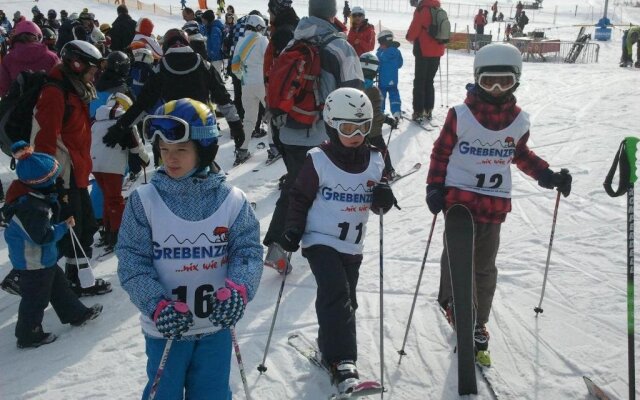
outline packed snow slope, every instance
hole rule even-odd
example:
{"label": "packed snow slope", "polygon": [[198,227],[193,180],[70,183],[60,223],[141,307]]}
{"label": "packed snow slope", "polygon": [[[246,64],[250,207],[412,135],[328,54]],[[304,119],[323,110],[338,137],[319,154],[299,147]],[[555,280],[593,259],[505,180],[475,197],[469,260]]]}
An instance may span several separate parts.
{"label": "packed snow slope", "polygon": [[[567,167],[574,177],[572,196],[561,199],[543,310],[537,318],[533,309],[539,302],[556,193],[546,189],[514,169],[513,210],[502,227],[502,241],[498,259],[498,285],[488,326],[496,391],[505,399],[588,399],[581,376],[588,375],[617,398],[627,398],[626,252],[625,197],[611,199],[601,186],[621,139],[638,132],[640,71],[618,68],[622,30],[615,28],[611,42],[600,43],[599,63],[584,65],[525,63],[520,87],[515,95],[532,120],[530,147],[556,170]],[[439,131],[426,132],[406,121],[392,135],[390,148],[395,167],[400,172],[421,161],[423,170],[392,186],[403,210],[392,210],[384,219],[384,347],[386,399],[458,399],[455,338],[436,305],[444,219],[438,217],[402,365],[397,362],[432,218],[424,202],[425,182],[431,149]],[[33,350],[17,350],[14,335],[19,299],[0,291],[0,399],[138,399],[145,383],[146,356],[136,310],[118,284],[116,257],[100,262],[93,262],[96,275],[111,280],[115,290],[106,296],[82,299],[87,304],[104,303],[103,315],[80,329],[61,325],[51,308],[45,312],[44,327],[60,336],[56,343]],[[270,269],[265,270],[258,294],[236,328],[253,399],[325,399],[332,390],[328,378],[289,347],[285,339],[295,331],[315,339],[317,327],[314,305],[316,284],[306,261],[298,252],[293,258],[294,272],[288,277],[266,364],[268,371],[261,377],[256,369],[262,358],[282,277]],[[379,312],[379,218],[371,216],[358,289],[359,370],[363,378],[380,379]],[[232,170],[232,145],[223,121],[224,135],[218,160],[229,172],[229,181],[243,190],[256,205],[263,235],[267,229],[278,193],[276,180],[285,170],[281,162],[265,168],[266,153],[251,144],[254,155],[247,163]],[[547,37],[574,40],[580,24],[592,23],[591,11],[581,7],[594,7],[597,21],[605,0],[581,2],[574,16],[576,1],[546,0],[527,28],[548,28]],[[448,107],[460,103],[465,97],[465,84],[472,81],[473,54],[452,50],[442,61],[442,75],[436,78],[436,120],[443,121]],[[37,3],[42,11],[51,8],[78,11],[87,6],[103,22],[115,20],[115,6],[74,0],[43,0]],[[393,29],[402,40],[412,15],[408,12],[368,12],[371,22]],[[411,111],[413,60],[410,46],[401,40],[404,61],[400,82],[404,110]],[[640,8],[610,7],[609,14],[615,24],[640,23]],[[256,8],[266,13],[266,1],[240,0],[231,2],[239,15]],[[178,16],[151,16],[159,33],[182,24]],[[33,2],[6,2],[2,7],[9,16],[17,9],[29,16]],[[234,398],[245,398],[234,358],[231,379]],[[10,270],[5,242],[0,239],[0,277]],[[7,158],[2,158],[0,172],[5,187],[13,177]],[[479,399],[491,399],[489,390],[479,377]],[[461,26],[471,23],[471,17],[453,15],[451,21]],[[306,15],[306,3],[293,2],[300,15]],[[475,8],[489,8],[491,2],[467,2]],[[491,23],[487,29],[496,32],[499,25]],[[132,9],[134,18],[143,15]]]}

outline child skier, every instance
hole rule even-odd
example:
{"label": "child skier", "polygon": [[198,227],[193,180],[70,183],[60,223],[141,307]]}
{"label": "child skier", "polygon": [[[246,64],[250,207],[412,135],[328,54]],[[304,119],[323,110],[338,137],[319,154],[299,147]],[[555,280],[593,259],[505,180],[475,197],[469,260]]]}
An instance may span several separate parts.
{"label": "child skier", "polygon": [[318,345],[322,355],[322,361],[332,371],[333,381],[340,393],[350,392],[358,383],[359,377],[356,367],[357,355],[355,309],[357,309],[356,289],[370,207],[374,213],[386,213],[394,203],[395,199],[388,184],[380,183],[384,166],[383,157],[379,151],[366,144],[365,137],[370,132],[373,116],[372,105],[364,93],[354,88],[338,88],[327,96],[323,115],[330,141],[310,150],[291,192],[290,204],[283,235],[279,242],[286,251],[293,252],[297,250],[302,239],[302,254],[308,260],[318,286],[316,308],[319,326]]}
{"label": "child skier", "polygon": [[62,170],[55,158],[43,153],[36,153],[25,141],[18,141],[12,147],[13,156],[17,161],[16,171],[18,178],[8,187],[6,204],[3,210],[3,216],[10,222],[5,230],[4,235],[13,268],[20,271],[19,285],[21,297],[15,333],[18,348],[38,347],[55,341],[57,337],[52,333],[44,332],[41,324],[45,308],[51,303],[61,322],[79,326],[91,319],[95,319],[102,312],[102,305],[96,304],[90,308],[85,307],[71,289],[70,284],[61,268],[57,264],[58,257],[57,242],[76,224],[72,215],[63,222],[53,223],[59,216],[60,207],[57,201],[56,180]]}
{"label": "child skier", "polygon": [[378,73],[379,61],[373,51],[360,55],[360,61],[364,77],[364,92],[372,103],[373,111],[373,116],[371,130],[367,138],[368,142],[377,148],[382,151],[383,156],[385,163],[385,167],[383,175],[388,182],[393,181],[397,176],[392,164],[385,140],[382,136],[382,127],[383,123],[387,123],[393,129],[397,128],[398,121],[395,119],[384,114],[381,108],[382,97],[379,88],[373,85]]}
{"label": "child skier", "polygon": [[124,200],[122,196],[122,189],[123,177],[127,168],[129,154],[139,159],[141,164],[146,167],[150,161],[135,127],[132,128],[131,147],[124,149],[119,146],[112,148],[105,145],[102,140],[109,127],[115,124],[118,117],[125,113],[132,103],[131,99],[124,94],[116,92],[110,95],[105,105],[100,106],[96,111],[95,121],[92,125],[92,140],[91,144],[92,172],[104,196],[103,207],[103,223],[105,230],[106,247],[104,251],[112,251],[117,241],[118,232],[121,222],[124,205]]}
{"label": "child skier", "polygon": [[[516,164],[519,169],[539,182],[540,186],[550,189],[556,188],[566,197],[570,194],[572,178],[568,171],[554,172],[549,168],[549,164],[532,152],[527,146],[530,125],[528,114],[520,109],[513,94],[519,85],[522,68],[521,52],[515,47],[505,43],[496,43],[485,46],[477,52],[474,61],[475,85],[469,85],[465,103],[451,108],[439,137],[434,144],[427,181],[426,200],[431,212],[435,214],[455,204],[462,204],[469,208],[473,216],[475,228],[474,257],[475,278],[474,289],[474,301],[477,311],[475,331],[476,362],[487,367],[491,364],[488,348],[489,334],[485,326],[488,321],[497,280],[497,270],[495,262],[500,240],[500,228],[511,208],[511,180],[510,163]],[[438,302],[445,311],[450,323],[454,320],[449,262],[445,243],[441,261],[441,272]]]}
{"label": "child skier", "polygon": [[213,162],[218,148],[218,132],[215,118],[207,105],[191,99],[181,99],[168,102],[143,121],[143,133],[148,141],[159,147],[164,163],[148,184],[140,187],[130,197],[126,207],[116,250],[119,262],[118,273],[122,286],[141,313],[140,319],[146,344],[148,382],[142,396],[147,399],[165,347],[171,344],[170,354],[157,390],[156,399],[181,399],[185,398],[231,400],[229,384],[231,341],[230,330],[242,316],[246,305],[255,295],[263,268],[259,224],[243,192],[227,183]]}
{"label": "child skier", "polygon": [[389,97],[390,109],[394,119],[399,120],[401,116],[401,101],[398,89],[398,72],[403,64],[402,54],[398,49],[400,45],[397,41],[394,41],[394,37],[392,32],[388,30],[383,30],[378,35],[378,39],[379,47],[376,54],[379,60],[379,87],[382,94],[382,101],[381,108],[384,113],[388,93]]}

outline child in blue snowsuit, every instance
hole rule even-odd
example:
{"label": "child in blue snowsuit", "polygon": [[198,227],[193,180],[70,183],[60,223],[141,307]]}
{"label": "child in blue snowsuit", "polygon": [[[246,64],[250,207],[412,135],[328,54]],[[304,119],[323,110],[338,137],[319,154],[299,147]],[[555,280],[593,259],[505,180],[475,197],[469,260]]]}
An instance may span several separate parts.
{"label": "child in blue snowsuit", "polygon": [[122,286],[141,313],[140,319],[146,344],[148,382],[141,397],[147,400],[165,347],[171,342],[169,355],[154,399],[231,400],[229,381],[232,340],[230,330],[242,316],[246,305],[256,294],[263,267],[259,224],[243,192],[227,183],[213,162],[217,150],[218,132],[215,119],[207,105],[191,99],[179,99],[167,103],[156,110],[156,115],[147,116],[143,123],[143,133],[148,141],[159,147],[164,163],[148,184],[140,187],[130,196],[124,214],[116,250],[119,262],[118,273]]}
{"label": "child in blue snowsuit", "polygon": [[381,106],[383,113],[385,110],[387,95],[389,96],[390,107],[392,115],[398,120],[401,116],[401,101],[398,89],[398,70],[402,67],[403,63],[402,55],[398,48],[400,43],[394,41],[393,33],[387,30],[383,30],[378,35],[378,42],[380,45],[376,53],[379,60],[379,86],[382,96]]}

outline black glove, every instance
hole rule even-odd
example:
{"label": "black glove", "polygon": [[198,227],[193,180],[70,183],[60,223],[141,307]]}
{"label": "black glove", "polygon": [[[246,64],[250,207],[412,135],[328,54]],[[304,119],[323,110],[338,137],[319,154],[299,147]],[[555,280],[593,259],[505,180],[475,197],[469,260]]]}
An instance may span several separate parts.
{"label": "black glove", "polygon": [[426,201],[430,211],[435,215],[442,211],[445,205],[445,193],[443,185],[439,184],[431,184],[427,185],[426,192]]}
{"label": "black glove", "polygon": [[113,148],[117,145],[120,144],[123,148],[127,148],[126,144],[123,147],[122,143],[127,143],[128,143],[131,130],[130,128],[121,126],[117,123],[110,127],[109,127],[107,132],[103,138],[103,143],[109,147]]}
{"label": "black glove", "polygon": [[550,168],[543,171],[538,180],[538,184],[542,187],[549,189],[557,188],[558,191],[565,197],[569,196],[571,189],[572,181],[572,177],[568,169],[563,169],[559,172],[553,172]]}
{"label": "black glove", "polygon": [[397,204],[397,201],[393,193],[391,188],[388,183],[379,183],[372,189],[372,196],[371,211],[378,215],[382,214],[383,215],[387,213],[394,205],[399,209],[400,209]]}
{"label": "black glove", "polygon": [[292,253],[297,251],[299,247],[299,243],[301,239],[302,235],[298,230],[293,229],[289,229],[284,232],[279,241],[279,243],[284,250]]}
{"label": "black glove", "polygon": [[386,115],[385,114],[385,119],[384,123],[390,126],[392,130],[393,129],[397,129],[398,125],[398,121],[394,118],[390,116]]}
{"label": "black glove", "polygon": [[243,124],[241,120],[235,121],[228,121],[228,126],[229,124],[231,138],[233,138],[236,148],[239,148],[243,143],[245,139]]}

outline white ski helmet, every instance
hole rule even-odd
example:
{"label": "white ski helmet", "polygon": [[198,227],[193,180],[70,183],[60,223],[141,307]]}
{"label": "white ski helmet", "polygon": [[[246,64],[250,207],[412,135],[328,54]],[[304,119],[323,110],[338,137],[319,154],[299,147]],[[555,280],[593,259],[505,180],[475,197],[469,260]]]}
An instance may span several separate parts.
{"label": "white ski helmet", "polygon": [[359,123],[365,122],[373,119],[373,108],[369,99],[363,91],[353,88],[346,87],[339,88],[330,93],[326,98],[323,113],[323,119],[331,128],[338,129],[339,123],[343,121]]}
{"label": "white ski helmet", "polygon": [[365,78],[370,79],[374,79],[377,74],[379,67],[379,60],[374,52],[363,53],[360,57],[360,62]]}
{"label": "white ski helmet", "polygon": [[245,24],[252,27],[258,32],[260,32],[266,29],[266,24],[264,20],[261,16],[257,15],[249,15],[246,20]]}
{"label": "white ski helmet", "polygon": [[377,38],[378,42],[382,42],[393,41],[394,39],[394,35],[392,31],[388,30],[382,30],[377,36]]}
{"label": "white ski helmet", "polygon": [[510,71],[516,74],[516,82],[519,82],[522,70],[522,56],[520,51],[513,45],[505,43],[491,43],[481,48],[476,54],[474,60],[474,78],[477,83],[480,73],[488,71],[499,72]]}
{"label": "white ski helmet", "polygon": [[363,7],[359,6],[355,6],[351,9],[351,13],[352,15],[356,14],[360,14],[364,16],[365,16],[365,11]]}

